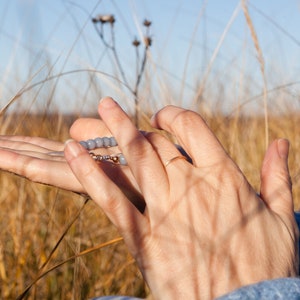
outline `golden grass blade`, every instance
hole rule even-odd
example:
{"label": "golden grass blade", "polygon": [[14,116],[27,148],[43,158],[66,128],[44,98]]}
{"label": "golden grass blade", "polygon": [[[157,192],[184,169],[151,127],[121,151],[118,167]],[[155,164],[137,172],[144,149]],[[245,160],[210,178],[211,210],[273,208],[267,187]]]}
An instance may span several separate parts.
{"label": "golden grass blade", "polygon": [[194,97],[194,102],[197,102],[201,97],[205,88],[205,85],[211,70],[216,58],[227,35],[231,26],[238,15],[238,14],[240,10],[240,5],[238,4],[235,9],[231,16],[231,17],[226,26],[222,34],[209,62],[202,79],[196,93]]}
{"label": "golden grass blade", "polygon": [[49,255],[40,268],[41,271],[47,264],[48,264],[56,250],[67,233],[71,227],[77,219],[84,208],[90,199],[91,198],[86,198],[83,205],[81,207],[74,216],[72,220],[69,223],[63,232],[61,236],[58,240],[57,242],[51,251]]}
{"label": "golden grass blade", "polygon": [[245,18],[251,34],[252,40],[254,44],[257,54],[258,61],[260,66],[261,73],[263,81],[263,101],[264,109],[265,131],[265,148],[267,148],[269,144],[269,136],[268,107],[268,103],[267,99],[268,93],[266,76],[265,71],[265,64],[263,55],[256,32],[255,28],[250,16],[247,4],[247,0],[242,0],[242,6]]}
{"label": "golden grass blade", "polygon": [[29,84],[33,79],[35,77],[41,72],[44,67],[43,65],[35,74],[34,74],[28,79],[24,87],[21,88],[16,94],[16,95],[11,98],[0,110],[0,117],[12,104],[13,103],[22,95],[24,91],[28,90],[27,84]]}
{"label": "golden grass blade", "polygon": [[91,248],[85,250],[79,253],[74,255],[63,261],[55,265],[38,275],[26,288],[16,299],[19,300],[23,299],[34,284],[39,280],[50,272],[58,268],[68,262],[74,260],[79,257],[86,255],[100,249],[120,242],[123,241],[123,237],[119,237],[104,243],[102,243]]}

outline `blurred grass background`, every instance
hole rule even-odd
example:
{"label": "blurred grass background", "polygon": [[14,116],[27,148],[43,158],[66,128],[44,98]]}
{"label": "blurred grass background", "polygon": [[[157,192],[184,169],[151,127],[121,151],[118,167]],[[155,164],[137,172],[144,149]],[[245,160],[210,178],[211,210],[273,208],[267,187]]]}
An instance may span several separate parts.
{"label": "blurred grass background", "polygon": [[[267,87],[272,74],[266,73],[264,54],[260,49],[259,36],[246,4],[242,0],[240,9],[245,20],[248,38],[247,51],[251,49],[251,54],[257,56],[257,68],[260,74],[258,94],[254,96],[251,88],[257,84],[257,73],[254,78],[241,64],[238,76],[224,79],[221,74],[227,70],[218,70],[206,77],[215,62],[213,56],[201,78],[194,78],[195,84],[189,93],[190,101],[183,99],[184,93],[177,93],[173,84],[166,77],[157,75],[157,67],[152,60],[151,52],[155,46],[155,32],[150,33],[146,27],[143,37],[148,39],[140,40],[141,53],[136,54],[137,64],[135,73],[124,71],[124,77],[115,59],[125,60],[121,49],[111,52],[110,60],[115,66],[114,72],[93,66],[69,71],[53,72],[54,63],[49,60],[36,71],[28,71],[28,80],[18,87],[18,70],[12,75],[16,82],[17,90],[11,97],[5,97],[0,116],[2,134],[41,136],[61,141],[69,138],[68,129],[74,120],[84,114],[81,110],[92,97],[96,100],[89,105],[95,107],[98,100],[105,95],[102,90],[104,83],[112,93],[128,110],[141,129],[149,130],[149,119],[158,107],[168,104],[184,105],[200,113],[204,118],[232,157],[237,163],[255,189],[259,192],[260,178],[259,172],[267,142],[279,137],[290,139],[291,145],[289,162],[296,209],[300,209],[300,182],[299,95],[294,82],[275,85],[271,90]],[[28,293],[24,294],[24,299],[86,299],[97,295],[124,294],[143,297],[148,295],[148,290],[134,262],[116,231],[99,207],[81,196],[52,187],[30,182],[23,178],[1,171],[0,176],[0,226],[1,230],[0,243],[0,299],[14,299],[22,294],[28,286],[34,283]],[[68,113],[70,97],[61,92],[61,85],[70,91],[78,109],[74,112]],[[180,83],[183,90],[188,88],[188,83],[183,73]],[[53,256],[41,272],[41,267],[53,251]],[[110,46],[102,43],[106,51],[111,51]],[[112,29],[116,26],[109,23],[104,25]],[[229,29],[224,28],[224,35],[228,34]],[[233,104],[228,108],[227,103],[233,100]],[[57,95],[58,85],[61,94]],[[58,106],[57,97],[61,99]],[[53,267],[50,273],[45,272]],[[82,86],[77,85],[82,80]],[[256,109],[251,106],[256,103]]]}

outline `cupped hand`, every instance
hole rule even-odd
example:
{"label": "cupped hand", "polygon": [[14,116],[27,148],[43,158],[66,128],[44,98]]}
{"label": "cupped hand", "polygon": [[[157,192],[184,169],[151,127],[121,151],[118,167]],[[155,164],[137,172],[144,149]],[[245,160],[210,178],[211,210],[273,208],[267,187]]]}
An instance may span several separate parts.
{"label": "cupped hand", "polygon": [[288,141],[280,139],[274,142],[267,151],[261,173],[261,192],[259,197],[239,169],[227,154],[217,139],[198,114],[173,106],[168,106],[156,114],[153,119],[153,126],[167,131],[174,135],[193,161],[193,165],[182,159],[171,159],[180,155],[177,148],[160,134],[150,133],[145,136],[138,131],[118,104],[110,98],[104,98],[99,105],[99,114],[109,130],[116,138],[129,166],[131,172],[146,202],[145,210],[142,214],[121,190],[89,156],[79,144],[71,141],[66,144],[65,156],[73,172],[86,191],[101,207],[122,234],[129,249],[136,260],[155,299],[211,299],[231,291],[241,286],[262,280],[297,275],[297,240],[298,234],[293,214],[293,204],[287,164],[288,150]]}
{"label": "cupped hand", "polygon": [[[64,157],[63,148],[64,150],[64,143],[40,137],[18,136],[0,136],[0,169],[11,172],[29,179],[33,181],[54,186],[75,192],[82,193],[86,193],[86,190],[74,175]],[[143,210],[144,204],[142,197],[136,187],[137,186],[128,168],[121,166],[116,166],[111,163],[99,163],[98,167],[103,169],[106,174],[115,182],[140,210]],[[70,129],[70,136],[77,141],[85,140],[96,137],[111,136],[110,132],[101,120],[89,118],[82,118],[75,121]],[[105,149],[94,150],[93,152],[98,153],[99,151],[103,154],[120,153],[118,147]],[[127,173],[125,177],[124,173]]]}
{"label": "cupped hand", "polygon": [[[85,192],[81,184],[73,174],[65,160],[64,156],[60,154],[64,147],[63,143],[39,137],[19,136],[0,136],[0,168],[3,170],[8,171],[27,178],[35,182],[43,183],[78,192]],[[56,151],[58,155],[54,155]]]}

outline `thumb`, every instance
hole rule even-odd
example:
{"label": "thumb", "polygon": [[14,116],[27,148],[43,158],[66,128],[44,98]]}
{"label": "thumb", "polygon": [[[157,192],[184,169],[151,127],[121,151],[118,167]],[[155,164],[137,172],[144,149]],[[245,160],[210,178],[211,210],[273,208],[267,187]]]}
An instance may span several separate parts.
{"label": "thumb", "polygon": [[289,173],[288,164],[289,141],[285,139],[278,139],[273,142],[269,147],[265,155],[262,166],[261,173],[261,188],[260,195],[270,209],[276,213],[280,215],[285,214],[289,215],[289,216],[293,214],[293,209],[292,186]]}

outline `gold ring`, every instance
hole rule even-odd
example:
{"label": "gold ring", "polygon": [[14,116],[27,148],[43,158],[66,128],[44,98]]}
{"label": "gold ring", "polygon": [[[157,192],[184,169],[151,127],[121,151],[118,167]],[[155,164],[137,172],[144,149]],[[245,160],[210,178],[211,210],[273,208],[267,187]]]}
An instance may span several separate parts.
{"label": "gold ring", "polygon": [[169,160],[164,164],[165,168],[171,163],[175,161],[175,160],[182,159],[187,160],[187,157],[181,155],[179,156],[174,157]]}

